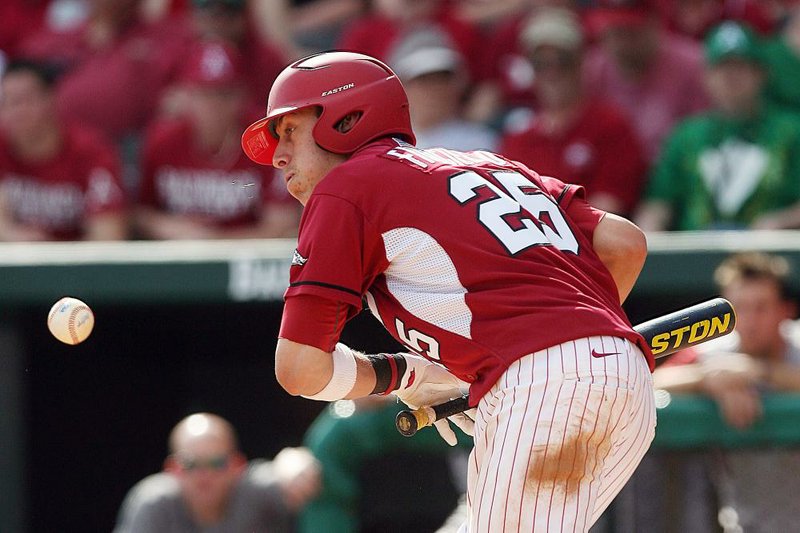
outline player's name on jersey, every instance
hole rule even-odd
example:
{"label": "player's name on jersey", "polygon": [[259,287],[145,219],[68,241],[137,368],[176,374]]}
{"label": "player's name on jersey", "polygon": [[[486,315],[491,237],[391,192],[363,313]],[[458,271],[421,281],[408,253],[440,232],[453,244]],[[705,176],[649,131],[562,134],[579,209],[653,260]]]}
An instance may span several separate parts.
{"label": "player's name on jersey", "polygon": [[500,166],[510,166],[509,162],[492,153],[484,151],[461,152],[440,148],[418,149],[396,138],[400,146],[386,152],[387,157],[403,160],[422,168],[427,168],[431,165],[439,164],[462,165],[466,166],[482,164],[488,164]]}

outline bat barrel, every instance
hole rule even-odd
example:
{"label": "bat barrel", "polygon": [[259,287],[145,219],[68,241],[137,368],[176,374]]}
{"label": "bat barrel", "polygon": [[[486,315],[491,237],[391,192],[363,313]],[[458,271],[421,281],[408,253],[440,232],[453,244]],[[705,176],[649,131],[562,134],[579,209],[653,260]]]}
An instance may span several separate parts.
{"label": "bat barrel", "polygon": [[650,347],[654,356],[658,358],[668,355],[682,349],[711,340],[729,333],[734,329],[736,322],[736,316],[732,305],[725,298],[714,298],[637,325],[634,329],[643,336]]}

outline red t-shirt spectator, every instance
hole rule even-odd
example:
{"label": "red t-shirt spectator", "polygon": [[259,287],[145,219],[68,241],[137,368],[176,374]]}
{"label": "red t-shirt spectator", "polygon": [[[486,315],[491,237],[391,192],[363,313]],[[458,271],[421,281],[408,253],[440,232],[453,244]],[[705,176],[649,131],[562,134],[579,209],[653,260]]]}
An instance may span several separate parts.
{"label": "red t-shirt spectator", "polygon": [[[262,39],[249,24],[243,39],[237,43],[226,42],[235,47],[241,61],[240,72],[247,90],[246,119],[253,121],[263,117],[268,93],[274,81],[283,69],[290,63],[277,44]],[[181,73],[188,56],[205,42],[218,40],[200,37],[195,34],[190,17],[180,18],[175,29],[176,40],[181,44],[165,52],[174,56],[167,63],[176,67],[170,70],[169,85],[173,88],[181,83]]]}
{"label": "red t-shirt spectator", "polygon": [[623,214],[630,213],[636,205],[643,187],[646,171],[644,155],[631,125],[623,113],[611,104],[594,99],[586,102],[581,111],[570,126],[561,132],[553,134],[534,117],[531,124],[524,131],[504,134],[499,152],[508,158],[520,161],[540,174],[554,176],[568,183],[580,184],[586,188],[589,201],[599,193],[605,193],[619,200],[624,207]]}
{"label": "red t-shirt spectator", "polygon": [[631,80],[626,77],[615,60],[604,47],[598,46],[589,53],[585,62],[585,79],[587,88],[595,95],[618,105],[630,119],[644,148],[648,162],[655,160],[660,152],[663,141],[679,120],[686,116],[708,108],[708,97],[705,91],[702,50],[696,42],[664,32],[660,37],[659,48],[655,59],[641,79]]}
{"label": "red t-shirt spectator", "polygon": [[290,63],[278,46],[259,38],[251,30],[238,48],[243,58],[243,72],[244,80],[251,98],[248,107],[248,118],[258,119],[264,115],[267,97],[274,81],[283,69]]}
{"label": "red t-shirt spectator", "polygon": [[[405,30],[401,22],[379,14],[369,14],[354,21],[346,27],[337,45],[337,49],[363,53],[385,61],[389,60],[394,47],[400,39]],[[447,7],[447,3],[443,1],[441,6],[431,21],[415,23],[407,29],[414,31],[427,24],[438,27],[450,38],[454,47],[467,59],[469,74],[474,81],[485,77],[484,70],[485,66],[481,58],[481,50],[485,43],[477,28],[466,22],[455,18]]]}
{"label": "red t-shirt spectator", "polygon": [[260,220],[265,205],[275,202],[295,204],[281,180],[274,179],[273,168],[252,163],[241,150],[236,150],[234,156],[226,158],[200,150],[193,141],[193,128],[188,120],[155,123],[150,129],[146,137],[142,159],[142,178],[140,203],[167,213],[194,216],[216,227],[231,228],[254,224]]}
{"label": "red t-shirt spectator", "polygon": [[0,4],[0,50],[9,56],[14,57],[21,41],[32,32],[38,30],[43,23],[49,0],[3,0]]}
{"label": "red t-shirt spectator", "polygon": [[663,19],[668,30],[697,40],[701,42],[712,28],[727,20],[731,20],[744,23],[752,27],[763,35],[767,35],[775,31],[776,21],[771,18],[769,9],[759,0],[706,0],[689,2],[685,1],[660,0],[659,7]]}
{"label": "red t-shirt spectator", "polygon": [[92,133],[76,125],[64,129],[63,145],[59,153],[47,160],[39,163],[24,162],[13,155],[7,141],[0,135],[0,188],[5,206],[18,223],[32,226],[47,233],[52,240],[80,240],[84,235],[84,226],[88,218],[96,215],[123,212],[126,206],[125,196],[120,174],[120,164],[115,150],[107,143]]}
{"label": "red t-shirt spectator", "polygon": [[60,112],[65,118],[87,124],[115,140],[123,139],[127,134],[138,131],[149,121],[156,109],[162,89],[173,76],[185,42],[181,32],[175,30],[175,22],[170,19],[157,23],[132,22],[105,46],[99,48],[91,45],[87,25],[62,33],[45,29],[23,42],[20,55],[56,65],[64,71],[58,86],[58,104]]}

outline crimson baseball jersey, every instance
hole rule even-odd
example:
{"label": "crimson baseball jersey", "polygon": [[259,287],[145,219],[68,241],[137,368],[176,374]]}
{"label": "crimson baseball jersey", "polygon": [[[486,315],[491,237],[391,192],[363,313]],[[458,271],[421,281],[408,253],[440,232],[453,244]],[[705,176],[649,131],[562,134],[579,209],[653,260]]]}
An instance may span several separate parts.
{"label": "crimson baseball jersey", "polygon": [[258,165],[250,161],[241,150],[234,150],[233,155],[221,156],[201,149],[195,141],[193,127],[188,120],[158,122],[152,126],[148,133],[143,152],[142,181],[139,202],[167,213],[197,216],[205,219],[219,227],[235,227],[256,223],[261,217],[265,205],[272,202],[294,202],[280,180],[273,180],[274,172],[272,168]]}
{"label": "crimson baseball jersey", "polygon": [[340,334],[315,319],[308,302],[318,302],[322,310],[331,300],[343,304],[342,315],[351,316],[361,309],[363,299],[388,331],[411,350],[446,366],[453,374],[470,383],[471,401],[475,404],[512,362],[527,354],[577,338],[609,334],[633,340],[652,358],[644,340],[633,330],[620,305],[616,285],[591,246],[593,231],[605,213],[592,209],[583,197],[583,188],[538,175],[523,165],[487,152],[459,152],[442,149],[417,149],[401,141],[387,139],[368,145],[329,173],[316,187],[304,210],[286,300],[306,295],[304,313],[289,313],[282,323],[280,336],[330,351]]}
{"label": "crimson baseball jersey", "polygon": [[16,222],[45,231],[53,240],[76,240],[83,237],[85,223],[88,217],[105,213],[122,212],[125,208],[126,200],[122,183],[119,159],[113,147],[93,133],[76,125],[64,129],[61,151],[49,160],[34,163],[22,160],[14,154],[7,140],[0,136],[0,186],[6,206]]}

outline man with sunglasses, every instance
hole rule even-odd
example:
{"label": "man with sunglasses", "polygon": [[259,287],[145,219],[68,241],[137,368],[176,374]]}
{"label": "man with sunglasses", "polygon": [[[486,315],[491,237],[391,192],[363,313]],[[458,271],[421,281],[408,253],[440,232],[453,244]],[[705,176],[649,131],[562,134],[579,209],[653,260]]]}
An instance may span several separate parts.
{"label": "man with sunglasses", "polygon": [[586,188],[588,201],[597,208],[626,216],[631,214],[640,197],[647,168],[644,153],[634,128],[624,112],[609,100],[587,94],[582,74],[585,41],[579,18],[571,11],[559,8],[545,8],[536,11],[523,29],[520,40],[535,74],[534,88],[536,104],[524,126],[511,124],[504,136],[499,153],[524,163],[542,174],[561,177]]}
{"label": "man with sunglasses", "polygon": [[169,437],[170,454],[165,461],[163,472],[147,477],[130,490],[121,508],[115,533],[144,533],[148,532],[171,533],[255,531],[287,532],[292,530],[293,513],[315,495],[320,485],[319,465],[307,450],[286,448],[279,453],[272,462],[254,461],[249,463],[238,447],[235,430],[228,421],[216,415],[198,412],[187,417],[176,425]]}

